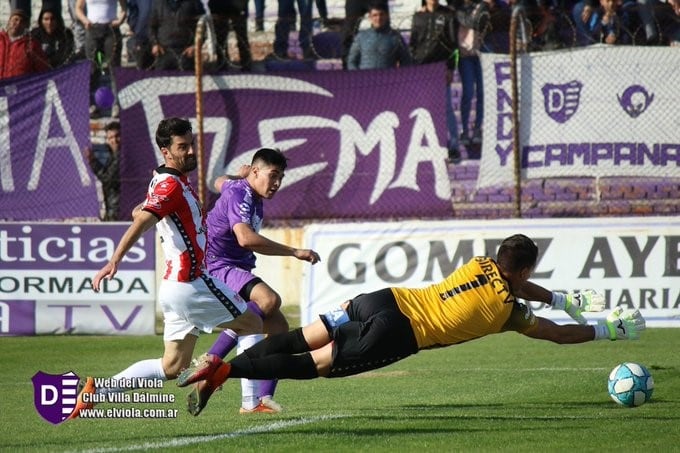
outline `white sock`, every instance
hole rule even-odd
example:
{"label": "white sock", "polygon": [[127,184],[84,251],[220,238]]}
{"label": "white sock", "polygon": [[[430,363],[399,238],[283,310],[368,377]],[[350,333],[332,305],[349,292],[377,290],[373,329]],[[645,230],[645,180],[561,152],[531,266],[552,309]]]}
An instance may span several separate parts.
{"label": "white sock", "polygon": [[137,388],[136,384],[138,379],[160,380],[167,381],[162,365],[162,358],[156,359],[149,359],[136,362],[131,365],[127,368],[111,378],[112,383],[116,382],[122,384],[117,386],[105,387],[97,388],[95,393],[100,394],[113,393],[133,390]]}
{"label": "white sock", "polygon": [[[261,380],[241,379],[242,395],[242,407],[247,410],[251,410],[259,405],[259,391]],[[265,334],[257,334],[253,335],[240,336],[238,340],[237,354],[239,354],[260,341],[265,338]]]}

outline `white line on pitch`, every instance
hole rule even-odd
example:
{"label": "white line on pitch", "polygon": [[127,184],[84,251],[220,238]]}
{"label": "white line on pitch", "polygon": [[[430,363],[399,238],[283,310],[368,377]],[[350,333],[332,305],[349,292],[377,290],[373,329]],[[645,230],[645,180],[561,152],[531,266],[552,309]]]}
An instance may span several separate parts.
{"label": "white line on pitch", "polygon": [[345,417],[341,415],[332,415],[281,421],[228,433],[209,435],[176,438],[158,442],[148,442],[140,444],[118,447],[88,449],[83,451],[90,453],[103,453],[145,450],[186,446],[215,441],[217,440],[228,439],[254,434],[270,432],[287,428]]}
{"label": "white line on pitch", "polygon": [[524,368],[499,368],[475,367],[473,368],[464,368],[456,369],[456,372],[460,372],[471,371],[475,372],[484,371],[504,371],[525,372],[548,371],[562,372],[563,371],[609,371],[611,368],[601,367],[546,367]]}

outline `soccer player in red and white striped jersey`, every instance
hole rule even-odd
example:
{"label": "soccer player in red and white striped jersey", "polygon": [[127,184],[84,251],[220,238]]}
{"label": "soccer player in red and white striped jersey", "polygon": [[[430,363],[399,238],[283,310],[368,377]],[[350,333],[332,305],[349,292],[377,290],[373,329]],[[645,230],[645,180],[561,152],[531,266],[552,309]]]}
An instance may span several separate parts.
{"label": "soccer player in red and white striped jersey", "polygon": [[[156,133],[156,141],[163,155],[165,163],[156,169],[144,202],[133,211],[133,222],[124,234],[110,260],[93,278],[93,289],[98,292],[103,279],[113,279],[124,256],[145,231],[156,225],[166,260],[166,266],[158,293],[158,300],[164,315],[164,353],[162,358],[143,360],[135,363],[111,378],[109,387],[96,387],[92,377],[88,377],[78,399],[76,407],[69,418],[76,418],[81,410],[93,406],[81,397],[86,393],[102,394],[135,389],[131,383],[154,379],[163,381],[176,378],[181,370],[189,366],[199,332],[211,332],[214,327],[228,328],[242,335],[260,333],[262,328],[261,318],[248,309],[245,301],[221,281],[212,279],[204,268],[206,229],[204,211],[186,175],[197,167],[191,124],[186,119],[168,118],[159,123]],[[116,385],[117,381],[126,385]]]}

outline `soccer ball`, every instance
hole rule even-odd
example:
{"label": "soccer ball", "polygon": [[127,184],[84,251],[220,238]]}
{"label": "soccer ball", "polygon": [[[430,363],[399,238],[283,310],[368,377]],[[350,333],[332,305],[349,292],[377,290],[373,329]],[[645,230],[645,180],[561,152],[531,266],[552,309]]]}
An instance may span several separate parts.
{"label": "soccer ball", "polygon": [[642,405],[651,399],[654,387],[654,382],[652,377],[646,367],[637,363],[627,362],[619,365],[614,368],[609,375],[608,382],[608,390],[611,398],[617,403],[629,407],[634,407]]}

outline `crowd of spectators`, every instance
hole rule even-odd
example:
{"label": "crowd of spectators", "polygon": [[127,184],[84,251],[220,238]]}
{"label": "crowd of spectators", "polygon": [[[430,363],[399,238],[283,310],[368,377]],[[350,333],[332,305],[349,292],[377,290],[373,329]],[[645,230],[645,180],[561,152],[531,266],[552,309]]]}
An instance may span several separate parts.
{"label": "crowd of spectators", "polygon": [[[465,146],[480,144],[483,113],[483,99],[480,52],[508,53],[509,49],[509,31],[513,7],[523,10],[521,33],[527,37],[524,49],[534,51],[583,46],[599,43],[611,45],[663,45],[680,46],[680,0],[440,0],[433,3],[452,12],[454,30],[447,34],[433,26],[424,26],[422,21],[431,0],[423,0],[408,22],[403,19],[396,27],[390,22],[389,0],[344,0],[344,18],[329,19],[326,0],[278,0],[278,12],[272,42],[272,51],[263,61],[315,60],[323,57],[315,50],[315,23],[317,36],[334,34],[343,69],[387,68],[433,61],[416,55],[428,40],[454,48],[446,60],[451,72],[457,70],[462,84],[461,108],[461,135],[455,138]],[[92,61],[91,84],[91,117],[100,116],[94,97],[97,87],[111,86],[111,68],[120,66],[124,41],[126,45],[126,63],[147,70],[194,70],[195,35],[200,17],[209,11],[212,18],[206,25],[213,56],[203,71],[235,70],[252,71],[255,63],[248,36],[248,0],[68,0],[67,4],[71,27],[66,28],[61,10],[51,0],[43,0],[43,7],[32,30],[29,11],[16,8],[12,10],[5,29],[0,31],[0,79],[56,68],[84,58]],[[255,0],[254,33],[264,30],[265,0]],[[239,57],[229,50],[229,35],[233,32]],[[301,53],[291,52],[288,45],[296,39]],[[115,104],[109,113],[116,118],[119,108]],[[267,70],[273,66],[264,64],[257,67]],[[312,18],[315,4],[319,18]],[[413,36],[419,45],[408,44]],[[298,31],[295,39],[289,33]],[[125,23],[125,36],[120,31]]]}
{"label": "crowd of spectators", "polygon": [[[84,58],[96,61],[98,53],[103,64],[114,67],[121,64],[122,37],[121,26],[126,22],[127,61],[142,69],[193,69],[193,53],[196,25],[199,17],[209,9],[213,17],[214,38],[221,63],[213,66],[215,70],[231,69],[252,70],[253,61],[248,35],[248,0],[67,0],[70,27],[65,27],[61,9],[46,1],[31,29],[30,12],[14,8],[1,35],[3,40],[0,57],[8,59],[9,33],[19,36],[28,35],[21,45],[31,49],[35,40],[43,53],[27,49],[31,57],[3,64],[2,77],[53,68]],[[459,30],[460,64],[481,52],[508,52],[508,36],[512,7],[521,6],[525,12],[529,51],[589,45],[595,43],[641,45],[680,45],[680,0],[441,0],[441,4],[454,12]],[[299,58],[289,52],[289,42],[296,39],[304,59],[320,58],[313,50],[314,24],[320,24],[322,32],[330,23],[326,0],[279,0],[271,56],[281,60]],[[345,14],[334,31],[341,35],[343,69],[349,69],[347,59],[357,33],[362,29],[375,30],[375,26],[361,26],[363,20],[372,22],[369,12],[371,5],[383,5],[387,18],[386,27],[400,34],[407,48],[412,29],[403,29],[404,20],[396,28],[389,20],[388,0],[345,0]],[[264,30],[264,0],[256,0],[253,32]],[[228,48],[229,32],[235,35],[238,58],[231,57]],[[292,30],[299,31],[295,39],[288,35]],[[318,18],[314,19],[313,8],[315,2]],[[426,9],[426,1],[422,0],[421,12]]]}

